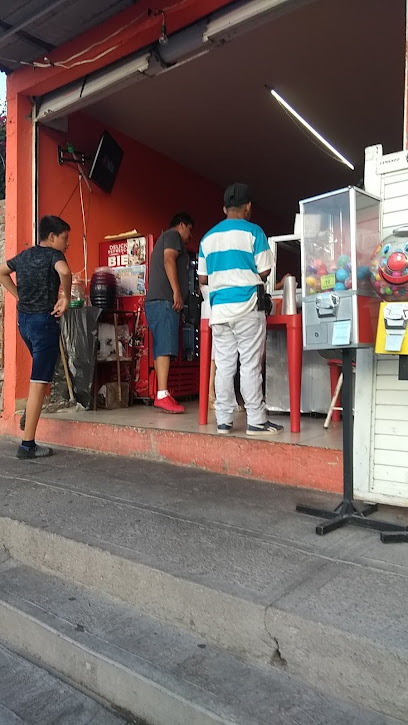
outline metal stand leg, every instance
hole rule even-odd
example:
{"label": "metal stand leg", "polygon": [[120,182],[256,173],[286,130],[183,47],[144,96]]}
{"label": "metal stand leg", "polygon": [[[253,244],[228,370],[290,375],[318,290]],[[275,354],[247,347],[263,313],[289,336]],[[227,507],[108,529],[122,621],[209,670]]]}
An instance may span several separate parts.
{"label": "metal stand leg", "polygon": [[388,543],[400,541],[408,541],[408,527],[384,521],[367,518],[378,509],[378,505],[368,505],[360,509],[353,500],[353,387],[352,378],[353,350],[346,347],[343,351],[343,385],[342,390],[343,412],[343,499],[334,511],[325,510],[301,505],[297,505],[296,510],[301,513],[330,520],[326,523],[316,525],[316,534],[323,536],[348,524],[364,527],[382,532],[380,540],[384,543]]}
{"label": "metal stand leg", "polygon": [[380,538],[382,543],[408,543],[408,531],[391,531],[393,532],[381,533]]}

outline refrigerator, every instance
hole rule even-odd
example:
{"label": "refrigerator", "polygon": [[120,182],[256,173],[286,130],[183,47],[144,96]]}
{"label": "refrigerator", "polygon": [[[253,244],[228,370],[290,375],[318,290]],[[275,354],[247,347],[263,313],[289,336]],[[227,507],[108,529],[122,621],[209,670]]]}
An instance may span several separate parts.
{"label": "refrigerator", "polygon": [[[135,399],[139,399],[146,403],[153,402],[157,391],[157,383],[154,366],[151,334],[148,329],[144,309],[145,296],[148,288],[149,264],[155,241],[153,234],[143,235],[133,235],[101,242],[99,250],[99,266],[105,266],[114,271],[117,279],[118,301],[118,310],[135,311],[135,376],[134,391]],[[179,347],[177,358],[171,362],[168,383],[168,389],[175,398],[185,398],[197,396],[199,391],[199,328],[185,322],[183,312],[180,316]],[[190,293],[198,290],[197,255],[190,252],[189,282]]]}

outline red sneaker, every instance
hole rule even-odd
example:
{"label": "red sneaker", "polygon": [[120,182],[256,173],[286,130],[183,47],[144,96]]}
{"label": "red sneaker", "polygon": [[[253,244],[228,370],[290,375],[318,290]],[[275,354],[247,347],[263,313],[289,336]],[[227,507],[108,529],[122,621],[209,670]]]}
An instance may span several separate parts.
{"label": "red sneaker", "polygon": [[174,398],[170,394],[160,400],[156,397],[154,402],[154,406],[159,408],[168,413],[176,414],[180,413],[184,413],[185,409],[182,405],[178,404]]}

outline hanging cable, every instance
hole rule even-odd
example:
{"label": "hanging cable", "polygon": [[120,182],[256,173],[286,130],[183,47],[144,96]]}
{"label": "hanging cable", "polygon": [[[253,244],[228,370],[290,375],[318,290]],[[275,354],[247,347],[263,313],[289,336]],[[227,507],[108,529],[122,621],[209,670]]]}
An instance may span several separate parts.
{"label": "hanging cable", "polygon": [[83,224],[83,242],[84,264],[85,286],[87,286],[88,281],[87,262],[88,264],[87,255],[87,230],[85,212],[84,206],[82,186],[82,180],[84,176],[80,175],[79,180],[79,187],[81,207],[82,218]]}
{"label": "hanging cable", "polygon": [[61,217],[62,217],[63,212],[64,212],[72,198],[73,197],[76,190],[79,182],[77,181],[73,190],[58,216]]}

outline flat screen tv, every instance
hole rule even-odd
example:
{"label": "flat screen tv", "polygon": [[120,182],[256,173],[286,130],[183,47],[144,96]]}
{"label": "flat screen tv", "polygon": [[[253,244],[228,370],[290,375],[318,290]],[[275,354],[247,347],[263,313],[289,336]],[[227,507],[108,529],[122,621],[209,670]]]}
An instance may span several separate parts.
{"label": "flat screen tv", "polygon": [[122,160],[123,154],[124,153],[122,149],[108,132],[104,131],[99,142],[97,150],[95,154],[89,174],[89,178],[105,192],[111,192]]}

